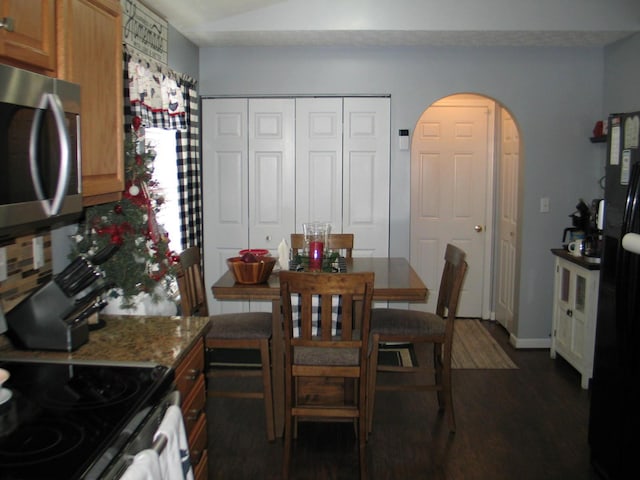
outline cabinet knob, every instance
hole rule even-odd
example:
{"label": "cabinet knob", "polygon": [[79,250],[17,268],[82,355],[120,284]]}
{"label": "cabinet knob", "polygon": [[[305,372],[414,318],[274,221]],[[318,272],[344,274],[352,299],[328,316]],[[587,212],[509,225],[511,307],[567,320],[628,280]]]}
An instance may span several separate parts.
{"label": "cabinet knob", "polygon": [[570,317],[572,317],[572,313],[573,313],[571,309],[569,309],[566,311],[566,315]]}
{"label": "cabinet knob", "polygon": [[6,31],[13,32],[14,30],[14,20],[10,17],[3,17],[1,18],[0,19],[0,29],[5,29]]}
{"label": "cabinet knob", "polygon": [[483,226],[481,225],[475,225],[474,228],[475,231],[478,232],[482,232],[483,230]]}

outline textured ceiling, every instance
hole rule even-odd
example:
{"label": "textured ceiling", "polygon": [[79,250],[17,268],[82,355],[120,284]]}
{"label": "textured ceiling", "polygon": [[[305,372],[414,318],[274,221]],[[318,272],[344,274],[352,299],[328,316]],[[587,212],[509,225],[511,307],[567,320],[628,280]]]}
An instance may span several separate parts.
{"label": "textured ceiling", "polygon": [[[458,0],[460,8],[447,16],[442,7],[427,18],[414,12],[429,6],[429,0],[393,2],[382,0],[342,0],[338,2],[322,0],[191,0],[186,3],[173,0],[142,0],[147,5],[168,20],[171,25],[199,47],[224,46],[512,46],[604,46],[640,31],[640,7],[640,0],[606,0],[614,2],[608,10],[551,10],[558,7],[554,0],[550,2],[553,7],[540,7],[537,11],[525,10],[511,3],[518,0]],[[514,5],[514,10],[508,18],[499,6]],[[568,0],[568,4],[585,5],[593,0]],[[512,24],[526,24],[526,28],[508,28]],[[477,11],[471,11],[469,6],[486,7]],[[501,21],[500,14],[509,20],[510,24]],[[550,4],[545,0],[526,0],[546,3]],[[628,9],[633,15],[623,15]]]}

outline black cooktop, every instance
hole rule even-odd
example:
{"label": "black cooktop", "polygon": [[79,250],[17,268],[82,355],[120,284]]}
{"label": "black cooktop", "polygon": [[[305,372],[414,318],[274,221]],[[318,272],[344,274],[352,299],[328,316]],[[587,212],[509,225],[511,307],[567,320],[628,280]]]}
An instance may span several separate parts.
{"label": "black cooktop", "polygon": [[145,413],[170,390],[173,382],[172,370],[161,366],[135,366],[13,362],[0,362],[0,368],[10,371],[10,377],[0,391],[0,480],[64,479],[69,480],[83,478],[106,451],[122,441],[122,431],[132,418]]}

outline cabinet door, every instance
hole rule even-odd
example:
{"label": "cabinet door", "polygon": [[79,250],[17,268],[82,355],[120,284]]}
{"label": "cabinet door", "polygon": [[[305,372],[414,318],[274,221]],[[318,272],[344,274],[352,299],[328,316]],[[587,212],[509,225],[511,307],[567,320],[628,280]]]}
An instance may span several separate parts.
{"label": "cabinet door", "polygon": [[[226,263],[227,258],[237,255],[239,249],[247,247],[249,241],[248,206],[249,197],[248,188],[248,99],[207,99],[202,102],[202,140],[203,202],[206,206],[203,233],[205,249],[204,260],[206,286],[212,285],[227,268]],[[242,302],[219,302],[214,300],[209,288],[207,288],[209,309],[211,313],[228,313],[241,310]]]}
{"label": "cabinet door", "polygon": [[115,0],[60,0],[57,5],[59,55],[58,53],[59,78],[81,84],[81,121],[83,194],[85,206],[118,200],[124,187],[124,155],[122,65],[122,24],[120,3]]}
{"label": "cabinet door", "polygon": [[571,347],[571,351],[578,359],[582,359],[584,355],[584,348],[585,328],[587,312],[587,291],[588,278],[576,269],[574,273],[573,300],[572,317],[573,322],[572,326]]}
{"label": "cabinet door", "polygon": [[343,202],[342,155],[343,145],[342,116],[343,98],[296,98],[296,232],[302,232],[302,223],[313,221],[325,221],[331,224],[333,233],[342,233]]}
{"label": "cabinet door", "polygon": [[32,67],[36,70],[51,74],[55,69],[56,62],[55,53],[55,0],[2,0],[0,7],[2,11],[0,15],[12,23],[11,29],[4,27],[0,32],[0,57],[7,59],[13,64],[28,68]]}
{"label": "cabinet door", "polygon": [[355,254],[362,256],[387,256],[389,251],[389,188],[390,156],[390,98],[375,98],[344,98],[343,194],[343,216],[342,227],[344,232],[355,233]]}
{"label": "cabinet door", "polygon": [[573,285],[572,271],[564,264],[558,264],[557,269],[558,278],[556,296],[556,306],[555,347],[561,353],[565,353],[571,351],[572,323],[572,296]]}

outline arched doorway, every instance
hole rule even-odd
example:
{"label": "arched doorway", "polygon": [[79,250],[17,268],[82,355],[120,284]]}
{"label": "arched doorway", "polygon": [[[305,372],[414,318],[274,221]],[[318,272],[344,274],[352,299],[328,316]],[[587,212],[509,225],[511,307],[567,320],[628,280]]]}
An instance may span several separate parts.
{"label": "arched doorway", "polygon": [[[438,285],[446,243],[453,243],[466,250],[470,267],[459,309],[459,316],[489,318],[497,318],[510,332],[514,329],[516,262],[518,205],[519,137],[515,123],[508,111],[492,99],[476,94],[457,94],[439,100],[425,110],[415,126],[411,149],[411,262],[428,285]],[[420,309],[434,310],[438,291],[431,289],[428,303]]]}

